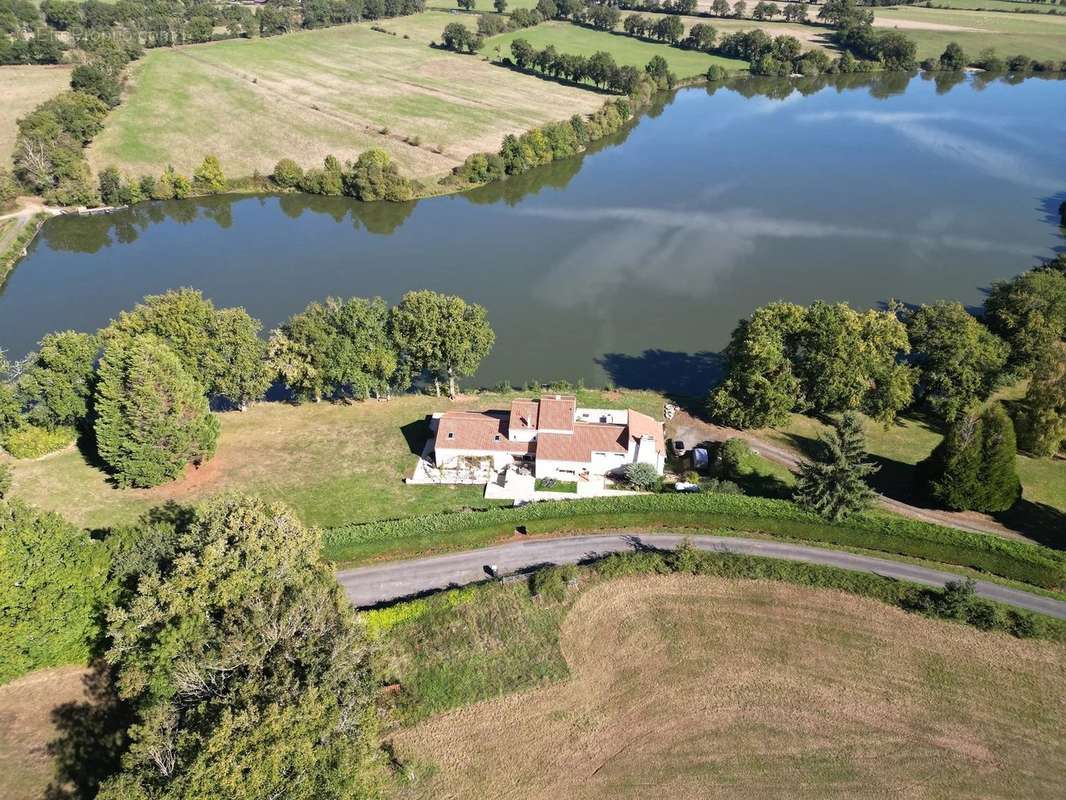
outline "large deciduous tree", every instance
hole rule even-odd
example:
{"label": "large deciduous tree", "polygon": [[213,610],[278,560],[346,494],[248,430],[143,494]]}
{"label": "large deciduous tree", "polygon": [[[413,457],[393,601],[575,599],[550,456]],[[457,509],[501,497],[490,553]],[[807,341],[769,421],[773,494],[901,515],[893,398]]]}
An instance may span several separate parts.
{"label": "large deciduous tree", "polygon": [[242,308],[218,309],[197,290],[185,288],[147,297],[131,311],[122,313],[103,332],[105,341],[116,336],[134,336],[152,334],[164,342],[179,358],[185,370],[200,383],[206,395],[224,398],[241,407],[261,397],[269,386],[270,379],[265,360],[265,343],[259,338],[260,324]]}
{"label": "large deciduous tree", "polygon": [[402,361],[413,371],[427,371],[432,374],[438,396],[441,378],[447,378],[451,397],[456,395],[456,378],[472,375],[493,345],[495,338],[484,307],[468,303],[460,297],[424,290],[406,293],[391,314],[391,331]]}
{"label": "large deciduous tree", "polygon": [[95,367],[99,349],[99,339],[93,335],[71,331],[47,334],[39,343],[36,351],[18,382],[19,394],[28,408],[28,419],[34,424],[51,429],[62,426],[81,426],[88,418],[95,379]]}
{"label": "large deciduous tree", "polygon": [[820,438],[822,452],[816,460],[801,463],[795,493],[795,502],[834,522],[872,506],[876,495],[867,483],[867,478],[878,471],[878,466],[866,460],[865,437],[860,416],[849,411],[834,423],[834,427]]}
{"label": "large deciduous tree", "polygon": [[922,306],[907,321],[914,360],[920,371],[919,392],[935,415],[950,422],[979,400],[986,398],[998,382],[1009,352],[1008,345],[982,325],[957,302],[941,301],[932,305]]}
{"label": "large deciduous tree", "polygon": [[116,482],[121,486],[151,487],[179,477],[187,463],[205,460],[214,454],[218,433],[218,422],[211,413],[201,385],[187,373],[177,355],[158,338],[149,333],[136,336],[113,337],[108,342],[99,366],[95,404],[95,430],[98,454],[113,471]]}
{"label": "large deciduous tree", "polygon": [[1039,457],[1052,457],[1061,451],[1066,444],[1066,343],[1058,342],[1047,351],[1035,367],[1026,395],[1021,403],[1016,419],[1018,438],[1023,449]]}
{"label": "large deciduous tree", "polygon": [[318,400],[327,396],[341,395],[360,399],[388,394],[397,369],[397,355],[388,333],[389,311],[381,299],[352,298],[344,301],[329,297],[324,303],[313,303],[290,319],[272,335],[269,345],[270,360],[290,390],[302,398]]}
{"label": "large deciduous tree", "polygon": [[985,318],[991,330],[1007,341],[1010,346],[1009,364],[1024,374],[1029,372],[1050,348],[1066,336],[1066,273],[1044,267],[1020,274],[1009,281],[995,282],[985,304]]}
{"label": "large deciduous tree", "polygon": [[165,557],[144,565],[108,613],[106,659],[112,667],[117,692],[133,713],[128,748],[119,773],[103,781],[98,797],[102,800],[197,800],[210,797],[244,800],[283,797],[293,800],[346,800],[373,795],[377,683],[373,646],[329,569],[319,561],[319,533],[304,526],[289,509],[250,498],[226,497],[201,508],[190,523],[178,529]]}
{"label": "large deciduous tree", "polygon": [[96,614],[107,572],[107,558],[101,543],[92,541],[85,531],[77,529],[54,513],[42,512],[13,500],[0,501],[0,609],[0,684],[33,669],[87,660],[96,631]]}

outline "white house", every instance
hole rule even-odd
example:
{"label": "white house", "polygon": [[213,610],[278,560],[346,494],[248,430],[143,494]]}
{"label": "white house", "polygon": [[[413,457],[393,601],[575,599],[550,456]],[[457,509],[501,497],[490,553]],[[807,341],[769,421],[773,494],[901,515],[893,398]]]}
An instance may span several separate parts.
{"label": "white house", "polygon": [[461,466],[465,461],[491,459],[493,468],[499,470],[517,461],[528,464],[536,478],[553,478],[572,481],[580,477],[608,475],[632,463],[649,463],[660,475],[664,472],[666,451],[663,424],[634,410],[578,408],[574,396],[554,395],[537,400],[519,399],[512,401],[510,411],[448,412],[434,414],[434,457],[436,466],[445,469]]}

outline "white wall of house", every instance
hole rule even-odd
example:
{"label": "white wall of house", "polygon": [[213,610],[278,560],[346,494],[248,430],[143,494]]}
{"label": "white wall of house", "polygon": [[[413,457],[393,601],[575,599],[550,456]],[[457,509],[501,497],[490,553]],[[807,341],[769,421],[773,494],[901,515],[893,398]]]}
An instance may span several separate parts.
{"label": "white wall of house", "polygon": [[581,422],[626,425],[628,424],[628,410],[620,409],[577,408],[575,414],[576,420]]}
{"label": "white wall of house", "polygon": [[588,464],[581,462],[562,461],[537,458],[535,462],[535,478],[552,478],[563,480],[573,481],[581,471],[588,468]]}
{"label": "white wall of house", "polygon": [[515,429],[511,428],[508,433],[508,437],[510,441],[527,443],[533,441],[537,433],[536,429],[532,428],[523,428]]}

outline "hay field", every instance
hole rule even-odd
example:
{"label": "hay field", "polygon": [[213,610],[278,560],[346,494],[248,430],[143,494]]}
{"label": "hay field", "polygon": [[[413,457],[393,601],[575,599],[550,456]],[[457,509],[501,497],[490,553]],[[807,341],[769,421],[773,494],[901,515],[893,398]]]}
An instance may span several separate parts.
{"label": "hay field", "polygon": [[939,56],[949,42],[956,41],[972,59],[982,50],[991,47],[1002,57],[1023,54],[1038,60],[1066,60],[1066,16],[1039,14],[1014,14],[991,11],[974,11],[959,9],[931,9],[919,7],[875,8],[875,26],[882,28],[896,28],[917,43],[919,58]]}
{"label": "hay field", "polygon": [[9,168],[17,132],[16,121],[42,102],[69,88],[71,66],[12,65],[0,67],[0,167]]}
{"label": "hay field", "polygon": [[394,792],[394,798],[680,798],[1017,798],[1060,798],[1066,749],[1061,730],[1066,720],[1066,650],[1059,644],[1026,642],[914,616],[859,597],[780,584],[671,576],[624,579],[596,586],[580,597],[564,621],[560,646],[572,672],[568,681],[465,707],[401,732],[393,739],[401,761],[412,765],[414,778]]}
{"label": "hay field", "polygon": [[158,173],[168,162],[189,173],[209,152],[218,156],[229,177],[269,172],[280,158],[291,157],[306,166],[319,165],[327,153],[351,160],[370,146],[388,149],[407,175],[422,178],[444,174],[474,151],[497,150],[504,135],[600,107],[603,97],[582,89],[565,87],[497,68],[474,56],[462,56],[428,47],[430,30],[436,38],[454,15],[441,12],[428,12],[387,22],[394,35],[371,30],[369,22],[266,39],[226,41],[212,44],[151,51],[131,68],[130,90],[89,150],[94,169],[113,164],[132,173]]}

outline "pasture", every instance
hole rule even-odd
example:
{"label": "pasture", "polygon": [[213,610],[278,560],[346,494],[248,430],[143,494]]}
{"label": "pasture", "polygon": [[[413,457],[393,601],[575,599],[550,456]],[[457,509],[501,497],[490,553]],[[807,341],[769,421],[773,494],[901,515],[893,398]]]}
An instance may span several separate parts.
{"label": "pasture", "polygon": [[660,43],[644,41],[629,36],[591,29],[566,22],[548,22],[535,27],[488,38],[480,52],[491,58],[510,57],[510,43],[517,38],[527,39],[537,50],[553,44],[560,53],[589,56],[598,51],[605,51],[611,54],[619,65],[631,65],[642,68],[656,55],[661,55],[680,79],[703,75],[711,64],[723,66],[732,73],[747,69],[748,65],[743,61],[715,56],[700,52],[683,50]]}
{"label": "pasture", "polygon": [[[470,649],[439,665],[431,650],[446,634],[430,634],[420,643],[418,686],[431,690],[434,670],[440,669],[441,687],[461,688],[461,671],[446,678],[451,665],[483,668],[469,675],[492,697],[396,732],[391,741],[409,776],[393,793],[395,800],[438,797],[611,798],[661,797],[822,798],[869,797],[1056,798],[1066,746],[1058,731],[1066,720],[1066,651],[1061,644],[1029,642],[914,616],[865,598],[783,584],[674,575],[622,579],[596,585],[580,596],[563,619],[557,642],[542,633],[552,619],[545,601],[528,601],[519,614],[512,587],[498,587],[507,601],[491,605],[499,615],[481,614],[480,635],[459,637]],[[446,632],[462,628],[471,614],[459,611],[450,625],[446,614],[431,619]],[[529,633],[513,633],[505,622],[513,616],[519,627],[535,622]],[[524,676],[514,670],[520,651],[529,665]],[[490,677],[497,671],[511,682],[495,688]],[[567,679],[545,685],[563,670]]]}
{"label": "pasture", "polygon": [[69,88],[71,66],[12,65],[0,67],[0,135],[0,167],[9,168],[17,134],[17,120],[31,111],[40,103]]}
{"label": "pasture", "polygon": [[387,149],[407,176],[425,179],[443,175],[473,152],[497,150],[504,136],[600,107],[603,97],[580,88],[567,87],[499,69],[474,56],[462,56],[428,46],[455,16],[436,11],[382,23],[396,35],[371,30],[368,22],[265,39],[233,40],[198,46],[152,50],[130,68],[129,90],[88,152],[95,170],[113,164],[132,174],[157,173],[169,162],[188,174],[208,154],[217,155],[230,178],[270,172],[279,159],[290,156],[306,167],[318,165],[327,154],[351,160],[370,147]]}

